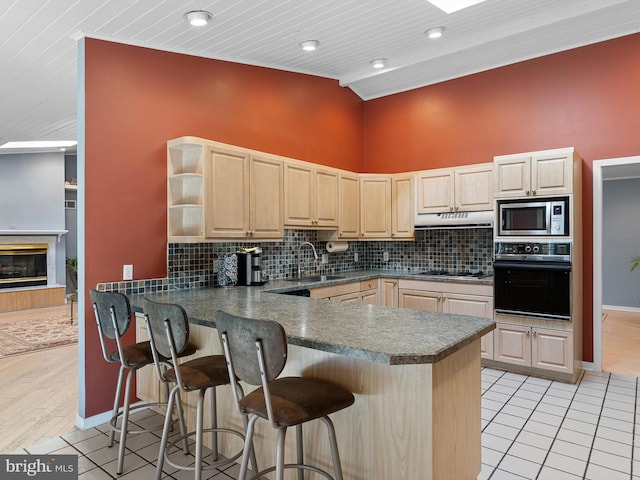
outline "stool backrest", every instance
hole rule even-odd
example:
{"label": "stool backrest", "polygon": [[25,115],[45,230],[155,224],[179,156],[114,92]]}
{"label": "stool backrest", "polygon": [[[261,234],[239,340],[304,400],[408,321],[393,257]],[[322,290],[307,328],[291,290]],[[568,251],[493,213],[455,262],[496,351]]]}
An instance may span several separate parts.
{"label": "stool backrest", "polygon": [[253,385],[262,385],[261,369],[259,364],[256,341],[261,344],[264,357],[266,381],[269,382],[277,378],[284,368],[287,360],[287,342],[284,328],[278,323],[274,321],[250,319],[234,315],[221,311],[216,311],[216,326],[222,343],[224,343],[223,336],[227,339],[234,372],[239,379]]}
{"label": "stool backrest", "polygon": [[148,319],[148,322],[155,350],[162,356],[166,358],[172,358],[172,351],[170,342],[167,333],[166,323],[169,325],[175,348],[174,355],[180,355],[185,348],[189,338],[189,325],[187,315],[185,311],[180,305],[174,304],[155,302],[145,298],[144,301],[144,312]]}
{"label": "stool backrest", "polygon": [[[131,321],[131,307],[128,299],[124,294],[113,292],[100,292],[96,290],[90,290],[90,297],[93,305],[97,323],[101,334],[111,339],[115,339],[121,337],[127,330]],[[115,315],[115,328],[112,316],[112,311]]]}

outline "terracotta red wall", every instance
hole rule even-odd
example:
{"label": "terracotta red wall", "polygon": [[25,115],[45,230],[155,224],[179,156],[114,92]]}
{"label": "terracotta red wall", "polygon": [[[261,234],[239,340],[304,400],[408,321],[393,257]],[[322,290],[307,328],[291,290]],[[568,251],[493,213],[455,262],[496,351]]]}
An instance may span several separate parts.
{"label": "terracotta red wall", "polygon": [[[166,277],[166,140],[185,135],[192,135],[360,172],[363,160],[363,101],[350,90],[342,88],[334,80],[159,51],[90,39],[85,39],[86,136],[85,157],[86,202],[85,255],[86,285],[90,288],[101,282],[121,280],[122,264],[134,264],[134,279]],[[102,358],[92,312],[86,309],[86,405],[84,416],[88,417],[110,409],[117,371],[107,366]]]}
{"label": "terracotta red wall", "polygon": [[593,361],[592,294],[592,162],[598,159],[636,155],[640,154],[640,34],[629,36],[544,57],[415,90],[365,102],[365,170],[386,173],[488,162],[496,155],[574,146],[583,157],[584,295],[584,360]]}
{"label": "terracotta red wall", "polygon": [[[388,173],[492,161],[494,155],[575,145],[584,158],[585,320],[585,360],[592,360],[591,304],[592,300],[592,189],[591,162],[596,159],[632,155],[640,153],[640,94],[635,93],[640,82],[640,35],[634,35],[363,103],[352,91],[339,87],[336,81],[280,71],[192,57],[90,39],[85,40],[86,117],[85,180],[86,193],[85,266],[87,286],[121,278],[122,264],[133,263],[135,279],[166,276],[166,140],[183,135],[193,135],[351,170]],[[87,310],[85,377],[87,396],[84,417],[110,410],[116,373],[102,361],[91,311]]]}

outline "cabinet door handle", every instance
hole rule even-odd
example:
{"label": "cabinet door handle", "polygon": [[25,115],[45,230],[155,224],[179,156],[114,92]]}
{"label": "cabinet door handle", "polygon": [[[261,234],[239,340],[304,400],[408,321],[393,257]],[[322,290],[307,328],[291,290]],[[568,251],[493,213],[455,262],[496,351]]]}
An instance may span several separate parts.
{"label": "cabinet door handle", "polygon": [[536,195],[536,190],[532,190],[532,195]]}
{"label": "cabinet door handle", "polygon": [[454,207],[452,204],[450,207],[450,211],[454,211]]}
{"label": "cabinet door handle", "polygon": [[536,336],[537,335],[537,331],[533,330],[532,332],[533,336]]}

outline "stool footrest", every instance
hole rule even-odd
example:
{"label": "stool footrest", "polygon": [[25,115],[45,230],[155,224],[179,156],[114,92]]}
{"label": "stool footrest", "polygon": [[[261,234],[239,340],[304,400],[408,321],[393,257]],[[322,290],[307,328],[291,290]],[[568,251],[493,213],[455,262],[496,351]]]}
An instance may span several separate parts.
{"label": "stool footrest", "polygon": [[[169,457],[169,452],[174,446],[180,450],[177,446],[177,444],[184,439],[196,435],[194,430],[174,439],[173,441],[169,442],[165,450],[164,455],[165,462],[175,468],[193,471],[195,470],[195,466],[189,466],[173,462]],[[242,456],[243,450],[242,448],[238,453],[233,456],[211,464],[202,466],[203,471],[228,465],[234,462],[234,461]],[[202,430],[203,434],[212,432],[225,433],[236,435],[244,441],[245,437],[242,432],[225,428],[208,428]]]}
{"label": "stool footrest", "polygon": [[[314,466],[306,464],[285,464],[283,469],[292,469],[292,468],[311,471],[320,475],[330,480],[334,480],[334,477],[324,470]],[[277,467],[273,466],[260,471],[253,476],[247,480],[254,480],[258,479],[264,475],[275,471]]]}
{"label": "stool footrest", "polygon": [[[129,407],[129,415],[131,415],[136,412],[137,412],[154,407],[165,407],[166,409],[167,403],[165,402],[155,402],[151,403],[146,403]],[[115,432],[120,433],[122,428],[117,426],[117,422],[124,412],[125,411],[121,410],[117,414],[110,419],[110,423],[111,429]],[[149,432],[153,432],[158,431],[163,429],[163,425],[161,424],[155,427],[147,429],[139,429],[137,430],[127,429],[127,434],[137,434]],[[172,420],[172,424],[178,423],[178,419]]]}

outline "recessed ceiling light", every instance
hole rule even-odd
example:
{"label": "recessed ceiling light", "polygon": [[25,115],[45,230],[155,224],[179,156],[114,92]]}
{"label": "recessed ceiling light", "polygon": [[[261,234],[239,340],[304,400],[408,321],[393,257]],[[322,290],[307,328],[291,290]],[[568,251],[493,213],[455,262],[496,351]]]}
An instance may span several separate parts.
{"label": "recessed ceiling light", "polygon": [[204,26],[208,24],[212,17],[212,14],[206,11],[202,10],[191,11],[186,13],[185,16],[186,20],[193,26]]}
{"label": "recessed ceiling light", "polygon": [[305,51],[315,51],[318,47],[320,43],[319,41],[315,40],[308,40],[300,43],[300,47]]}
{"label": "recessed ceiling light", "polygon": [[484,2],[486,0],[426,0],[430,3],[446,13],[449,14],[480,3]]}
{"label": "recessed ceiling light", "polygon": [[370,62],[374,69],[380,69],[384,68],[387,64],[388,60],[385,58],[378,58],[380,59],[375,59]]}
{"label": "recessed ceiling light", "polygon": [[429,29],[424,33],[431,39],[436,39],[442,37],[443,34],[445,30],[445,27],[435,27],[430,29]]}
{"label": "recessed ceiling light", "polygon": [[0,148],[5,149],[30,148],[66,148],[75,146],[78,143],[75,141],[16,141],[12,142],[8,142],[0,146]]}

